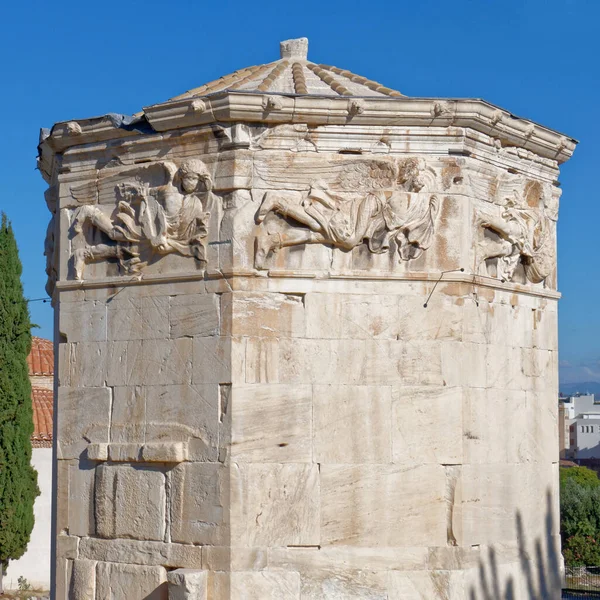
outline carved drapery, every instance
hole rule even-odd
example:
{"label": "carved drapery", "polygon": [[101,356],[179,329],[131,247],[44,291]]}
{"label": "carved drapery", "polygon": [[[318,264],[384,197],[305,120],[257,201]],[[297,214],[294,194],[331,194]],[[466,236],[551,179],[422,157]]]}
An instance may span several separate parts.
{"label": "carved drapery", "polygon": [[[374,255],[394,251],[400,261],[409,261],[418,257],[434,243],[443,193],[451,192],[452,185],[474,198],[475,274],[512,282],[518,269],[530,283],[543,283],[555,268],[555,225],[560,192],[550,184],[505,171],[499,173],[471,171],[464,186],[461,168],[455,165],[452,180],[448,179],[447,166],[440,171],[434,163],[423,158],[363,157],[350,160],[316,159],[307,155],[298,160],[291,172],[286,161],[277,157],[255,163],[254,167],[264,191],[259,192],[254,239],[254,267],[259,270],[268,268],[270,255],[282,248],[310,244],[324,244],[347,252],[363,245]],[[189,159],[178,165],[170,161],[162,161],[99,176],[101,181],[112,182],[114,204],[99,203],[96,181],[70,186],[71,195],[82,205],[72,211],[72,232],[78,239],[71,254],[72,277],[83,280],[86,264],[108,260],[116,262],[122,274],[137,274],[148,264],[170,254],[194,258],[201,272],[207,267],[207,244],[210,219],[221,198],[213,193],[213,178],[202,159]],[[50,223],[45,248],[47,257],[50,293],[58,269],[53,239],[54,226]]]}
{"label": "carved drapery", "polygon": [[[427,191],[427,180],[435,176],[428,172],[423,159],[412,158],[400,161],[376,160],[348,165],[339,175],[336,190],[321,180],[314,181],[307,192],[266,191],[255,220],[263,225],[256,239],[255,267],[262,270],[270,253],[284,247],[306,244],[328,244],[348,252],[364,242],[371,253],[383,253],[388,251],[394,241],[400,259],[406,261],[418,257],[433,241],[436,217],[439,210],[439,198]],[[272,214],[285,218],[287,226],[277,231],[270,231],[265,219]]]}
{"label": "carved drapery", "polygon": [[503,281],[512,281],[518,268],[521,264],[527,280],[533,283],[542,283],[553,272],[556,262],[555,225],[557,219],[559,191],[552,188],[551,184],[543,184],[538,181],[530,180],[520,175],[507,174],[500,178],[488,181],[480,180],[488,184],[490,200],[485,206],[480,204],[475,221],[478,238],[476,247],[477,259],[477,270],[479,274],[494,277]]}
{"label": "carved drapery", "polygon": [[[185,162],[179,167],[170,162],[164,162],[138,170],[136,174],[115,186],[118,202],[116,209],[109,217],[96,205],[86,204],[75,211],[73,219],[73,229],[76,234],[82,234],[86,226],[100,233],[101,240],[96,243],[87,243],[73,252],[73,264],[75,279],[83,279],[86,263],[115,258],[124,273],[137,273],[150,261],[159,256],[173,253],[194,257],[203,269],[206,264],[206,238],[212,200],[212,179],[204,163],[196,158]],[[148,181],[157,169],[163,171],[163,183],[153,186]],[[74,189],[71,193],[76,194],[82,190]]]}

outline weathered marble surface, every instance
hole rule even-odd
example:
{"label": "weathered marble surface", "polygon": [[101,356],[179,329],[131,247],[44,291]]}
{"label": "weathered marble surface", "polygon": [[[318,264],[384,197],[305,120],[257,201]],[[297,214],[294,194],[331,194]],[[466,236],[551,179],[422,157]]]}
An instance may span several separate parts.
{"label": "weathered marble surface", "polygon": [[[395,99],[384,92],[357,99],[245,93],[241,91],[217,97],[187,97],[146,109],[147,131],[126,130],[113,119],[58,124],[41,145],[40,166],[50,185],[46,198],[53,215],[46,246],[49,285],[57,312],[58,380],[57,414],[56,599],[202,599],[213,600],[454,599],[491,597],[483,572],[496,573],[498,585],[518,598],[529,598],[527,570],[538,572],[540,543],[544,570],[558,572],[556,413],[557,365],[556,223],[559,197],[558,167],[574,150],[572,140],[477,101]],[[302,44],[290,44],[286,60],[302,61]],[[550,576],[545,593],[551,598],[559,585]]]}

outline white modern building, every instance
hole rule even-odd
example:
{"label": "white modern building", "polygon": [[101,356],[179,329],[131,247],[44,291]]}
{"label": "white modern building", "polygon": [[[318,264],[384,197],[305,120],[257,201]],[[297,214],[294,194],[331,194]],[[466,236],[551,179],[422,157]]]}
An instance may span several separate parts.
{"label": "white modern building", "polygon": [[572,451],[574,452],[574,458],[579,459],[600,459],[600,414],[590,415],[592,414],[585,414],[574,420],[570,426],[570,438]]}
{"label": "white modern building", "polygon": [[576,394],[565,399],[563,402],[565,409],[565,417],[570,420],[575,419],[580,414],[588,413],[593,414],[600,414],[600,402],[595,400],[595,396],[592,394]]}
{"label": "white modern building", "polygon": [[[563,416],[565,429],[568,429],[568,435],[565,439],[564,450],[565,457],[576,460],[581,459],[600,459],[600,402],[596,400],[593,394],[579,394],[561,400],[562,410],[558,414]],[[563,453],[563,448],[561,444],[561,457]]]}

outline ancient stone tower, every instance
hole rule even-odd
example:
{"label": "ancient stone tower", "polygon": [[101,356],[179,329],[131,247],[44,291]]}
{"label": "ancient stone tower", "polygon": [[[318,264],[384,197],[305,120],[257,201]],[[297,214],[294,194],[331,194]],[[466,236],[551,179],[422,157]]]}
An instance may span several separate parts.
{"label": "ancient stone tower", "polygon": [[129,117],[117,115],[59,123],[41,137],[39,167],[49,185],[46,199],[53,216],[47,239],[49,286],[57,313],[56,599],[277,599],[461,599],[484,596],[484,572],[526,599],[531,574],[551,559],[549,597],[557,590],[557,355],[556,224],[559,197],[558,168],[573,152],[575,141],[482,101],[411,98],[342,68],[313,63],[307,56],[307,39],[282,41],[280,61],[246,68]]}

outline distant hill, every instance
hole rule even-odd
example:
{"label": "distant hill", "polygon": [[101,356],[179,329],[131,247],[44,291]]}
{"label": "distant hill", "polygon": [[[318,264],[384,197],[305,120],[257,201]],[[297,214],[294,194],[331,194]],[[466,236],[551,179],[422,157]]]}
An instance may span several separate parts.
{"label": "distant hill", "polygon": [[600,395],[600,382],[580,382],[576,383],[562,383],[558,386],[561,393],[568,396],[574,394],[578,392],[584,394],[588,393],[596,395]]}

